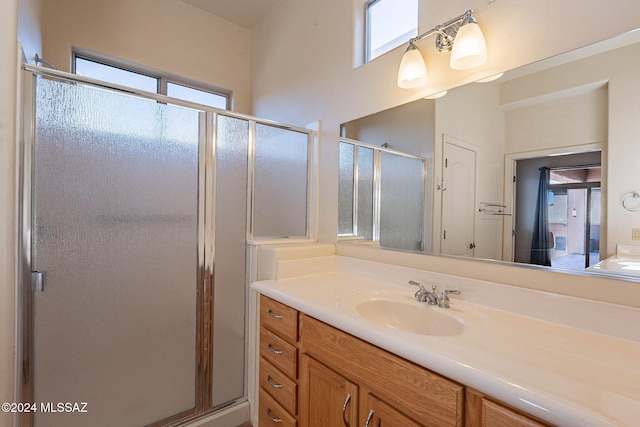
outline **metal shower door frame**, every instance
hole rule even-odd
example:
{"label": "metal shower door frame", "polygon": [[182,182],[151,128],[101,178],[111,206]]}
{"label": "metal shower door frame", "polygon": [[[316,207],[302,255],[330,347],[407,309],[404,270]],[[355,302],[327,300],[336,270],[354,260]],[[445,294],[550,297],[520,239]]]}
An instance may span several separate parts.
{"label": "metal shower door frame", "polygon": [[[243,396],[220,407],[213,407],[211,398],[213,389],[212,363],[213,359],[213,311],[215,260],[216,138],[217,119],[221,115],[249,121],[250,127],[249,138],[247,196],[247,240],[252,240],[254,178],[253,174],[255,147],[255,124],[258,123],[307,134],[307,151],[308,155],[306,239],[310,237],[315,224],[313,192],[314,176],[317,166],[317,135],[315,131],[194,103],[60,71],[22,63],[22,104],[20,145],[18,152],[19,171],[18,180],[18,228],[19,232],[18,247],[19,265],[18,272],[20,317],[16,320],[19,340],[17,352],[19,379],[16,386],[23,402],[33,402],[33,321],[31,277],[32,197],[33,160],[35,136],[35,80],[39,76],[102,88],[151,100],[162,103],[185,107],[200,111],[200,138],[198,168],[198,244],[196,362],[196,404],[195,408],[152,424],[153,427],[182,424],[229,406],[247,401],[247,369],[245,369]],[[22,413],[18,425],[31,426],[34,418],[28,413]],[[245,350],[245,368],[247,355]]]}
{"label": "metal shower door frame", "polygon": [[[33,342],[34,336],[33,307],[33,286],[31,282],[33,219],[33,181],[34,173],[36,82],[37,76],[44,76],[58,80],[104,88],[144,98],[200,110],[198,160],[198,239],[197,282],[196,345],[195,407],[154,423],[149,426],[159,426],[190,421],[214,410],[206,399],[212,386],[211,370],[212,350],[212,328],[211,303],[213,299],[213,280],[214,252],[206,243],[215,241],[215,209],[215,152],[212,126],[214,113],[205,111],[200,106],[186,102],[182,102],[142,91],[135,93],[130,89],[66,73],[24,64],[22,77],[23,87],[22,130],[19,154],[20,169],[19,180],[19,266],[18,278],[20,286],[19,300],[21,316],[18,320],[18,329],[21,340],[18,351],[20,378],[19,385],[22,402],[34,402]],[[34,421],[32,413],[20,413],[19,425],[32,426]]]}

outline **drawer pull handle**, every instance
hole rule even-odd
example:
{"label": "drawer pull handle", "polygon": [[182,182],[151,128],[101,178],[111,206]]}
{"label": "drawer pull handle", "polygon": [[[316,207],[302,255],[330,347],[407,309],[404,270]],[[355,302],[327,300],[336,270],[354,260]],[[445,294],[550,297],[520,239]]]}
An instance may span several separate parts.
{"label": "drawer pull handle", "polygon": [[283,351],[274,349],[271,344],[268,344],[268,350],[273,353],[278,355],[283,354]]}
{"label": "drawer pull handle", "polygon": [[267,408],[267,412],[266,410],[267,415],[270,419],[272,422],[277,423],[282,423],[282,419],[280,418],[276,418],[271,415],[271,409],[269,408]]}
{"label": "drawer pull handle", "polygon": [[268,315],[274,318],[279,319],[281,319],[285,316],[277,314],[270,309],[268,311]]}
{"label": "drawer pull handle", "polygon": [[374,411],[375,410],[371,409],[368,414],[365,425],[365,427],[369,427],[370,423],[374,413]]}
{"label": "drawer pull handle", "polygon": [[280,384],[272,382],[272,377],[269,375],[268,374],[267,380],[268,384],[275,388],[281,388],[283,387],[282,384]]}
{"label": "drawer pull handle", "polygon": [[346,414],[346,410],[350,401],[351,397],[351,394],[347,394],[342,410],[342,413],[343,423],[345,427],[350,427],[350,423],[348,421],[345,416]]}

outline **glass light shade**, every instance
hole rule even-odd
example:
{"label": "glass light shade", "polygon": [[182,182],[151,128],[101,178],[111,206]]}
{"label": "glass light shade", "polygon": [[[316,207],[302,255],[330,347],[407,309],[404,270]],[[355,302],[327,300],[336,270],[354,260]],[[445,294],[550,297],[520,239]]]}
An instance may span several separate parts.
{"label": "glass light shade", "polygon": [[477,23],[472,22],[460,27],[454,41],[450,61],[450,67],[459,70],[463,70],[476,67],[486,62],[487,56],[487,52],[485,40],[481,30]]}
{"label": "glass light shade", "polygon": [[422,56],[419,50],[415,45],[411,44],[407,49],[403,55],[398,73],[397,85],[401,88],[415,88],[426,84],[428,79],[426,65]]}

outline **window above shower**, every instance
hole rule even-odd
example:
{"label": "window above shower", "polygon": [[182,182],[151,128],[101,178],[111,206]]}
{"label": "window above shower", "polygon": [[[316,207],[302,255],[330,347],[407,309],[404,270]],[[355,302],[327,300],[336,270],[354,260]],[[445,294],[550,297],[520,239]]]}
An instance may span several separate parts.
{"label": "window above shower", "polygon": [[73,66],[72,71],[76,74],[103,81],[140,90],[158,94],[215,108],[229,110],[231,106],[231,92],[201,83],[192,81],[179,77],[155,71],[147,70],[128,63],[81,51],[74,51],[72,62]]}
{"label": "window above shower", "polygon": [[407,42],[411,37],[415,37],[418,33],[418,18],[419,0],[370,0],[365,3],[365,30],[366,34],[365,47],[365,61],[367,62]]}

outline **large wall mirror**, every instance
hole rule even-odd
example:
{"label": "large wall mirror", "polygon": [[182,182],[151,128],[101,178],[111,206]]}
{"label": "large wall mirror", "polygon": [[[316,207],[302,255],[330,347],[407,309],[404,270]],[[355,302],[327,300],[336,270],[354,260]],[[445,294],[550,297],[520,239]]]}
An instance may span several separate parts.
{"label": "large wall mirror", "polygon": [[[495,80],[472,83],[449,90],[443,97],[422,99],[346,123],[341,125],[339,240],[390,248],[539,265],[585,273],[597,270],[636,280],[640,277],[640,255],[633,255],[640,246],[640,53],[640,30],[507,72]],[[605,261],[617,257],[626,261],[607,269]],[[409,235],[398,236],[398,229],[410,230]]]}

